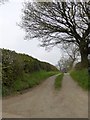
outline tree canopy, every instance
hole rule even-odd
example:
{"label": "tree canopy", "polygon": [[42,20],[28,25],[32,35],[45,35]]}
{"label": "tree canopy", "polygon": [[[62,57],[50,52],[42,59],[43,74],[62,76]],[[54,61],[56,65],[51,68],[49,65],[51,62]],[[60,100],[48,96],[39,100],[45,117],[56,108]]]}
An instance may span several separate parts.
{"label": "tree canopy", "polygon": [[88,40],[90,36],[90,1],[88,2],[62,2],[59,0],[58,2],[55,0],[55,2],[32,2],[34,3],[29,2],[25,2],[23,10],[23,13],[21,26],[26,32],[26,39],[36,38],[36,37],[40,39],[42,44],[40,45],[44,47],[51,46],[56,46],[54,45],[65,43],[63,44],[69,43],[73,44],[72,43],[76,44],[79,48],[81,56],[81,60],[83,63],[86,62],[87,58],[87,50]]}

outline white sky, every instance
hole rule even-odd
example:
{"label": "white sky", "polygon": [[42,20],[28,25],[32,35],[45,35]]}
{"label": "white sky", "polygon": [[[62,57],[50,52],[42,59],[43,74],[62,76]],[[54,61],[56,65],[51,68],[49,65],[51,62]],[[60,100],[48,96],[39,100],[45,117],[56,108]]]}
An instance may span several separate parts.
{"label": "white sky", "polygon": [[21,21],[21,17],[22,11],[21,13],[22,6],[22,2],[20,2],[24,0],[9,0],[9,2],[5,3],[5,4],[0,6],[0,48],[4,48],[12,50],[15,50],[16,52],[28,54],[31,56],[40,60],[48,62],[54,65],[56,65],[58,60],[59,60],[61,56],[61,52],[59,48],[55,47],[50,51],[49,52],[44,49],[46,48],[39,47],[40,41],[36,40],[24,40],[25,32],[20,27],[15,24],[18,23]]}

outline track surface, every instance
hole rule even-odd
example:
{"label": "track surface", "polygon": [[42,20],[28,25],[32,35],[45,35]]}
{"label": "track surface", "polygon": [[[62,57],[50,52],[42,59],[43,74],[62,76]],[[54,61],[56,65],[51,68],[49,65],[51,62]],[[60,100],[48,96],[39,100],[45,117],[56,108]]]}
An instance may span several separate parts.
{"label": "track surface", "polygon": [[3,98],[2,106],[3,114],[3,118],[88,118],[88,92],[82,90],[77,84],[69,75],[70,74],[65,74],[63,80],[62,84],[62,88],[59,91],[54,89],[54,83],[56,76],[53,76],[49,78],[40,85],[39,85],[26,93],[17,96],[11,97],[4,99]]}

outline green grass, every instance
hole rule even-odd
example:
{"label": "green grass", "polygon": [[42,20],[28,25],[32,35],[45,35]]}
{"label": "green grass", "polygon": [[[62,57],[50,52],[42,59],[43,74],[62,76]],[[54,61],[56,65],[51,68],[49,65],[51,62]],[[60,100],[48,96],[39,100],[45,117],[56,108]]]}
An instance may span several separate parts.
{"label": "green grass", "polygon": [[23,78],[18,78],[14,83],[14,87],[15,91],[17,91],[22,90],[27,88],[31,88],[39,84],[44,80],[49,77],[57,73],[55,72],[51,72],[42,71],[38,72],[35,72],[31,74],[26,74],[25,72]]}
{"label": "green grass", "polygon": [[65,74],[60,74],[56,77],[55,82],[55,87],[56,89],[60,89],[61,88],[63,76]]}
{"label": "green grass", "polygon": [[23,73],[23,76],[18,78],[16,81],[15,79],[15,81],[11,88],[7,88],[6,86],[3,86],[3,96],[9,95],[15,93],[17,93],[17,91],[21,91],[26,89],[31,88],[39,84],[45,80],[47,78],[55,74],[58,74],[58,72],[52,72],[54,71],[49,72],[45,71],[37,71],[39,72],[34,72],[31,74]]}
{"label": "green grass", "polygon": [[71,77],[76,81],[77,81],[80,86],[84,89],[86,90],[90,90],[90,83],[89,79],[90,81],[87,69],[82,69],[84,70],[75,70],[70,73]]}

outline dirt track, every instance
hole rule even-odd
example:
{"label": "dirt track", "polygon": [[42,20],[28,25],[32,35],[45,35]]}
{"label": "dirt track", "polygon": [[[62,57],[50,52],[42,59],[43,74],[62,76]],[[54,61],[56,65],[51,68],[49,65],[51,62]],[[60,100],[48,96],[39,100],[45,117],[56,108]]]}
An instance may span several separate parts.
{"label": "dirt track", "polygon": [[3,109],[3,118],[23,118],[88,118],[88,94],[87,92],[82,90],[77,84],[78,83],[74,82],[68,74],[64,74],[66,75],[64,76],[61,90],[57,91],[54,87],[54,81],[56,76],[51,77],[49,78],[40,85],[28,92],[18,96],[7,98],[9,99],[3,99],[3,105],[2,103]]}

